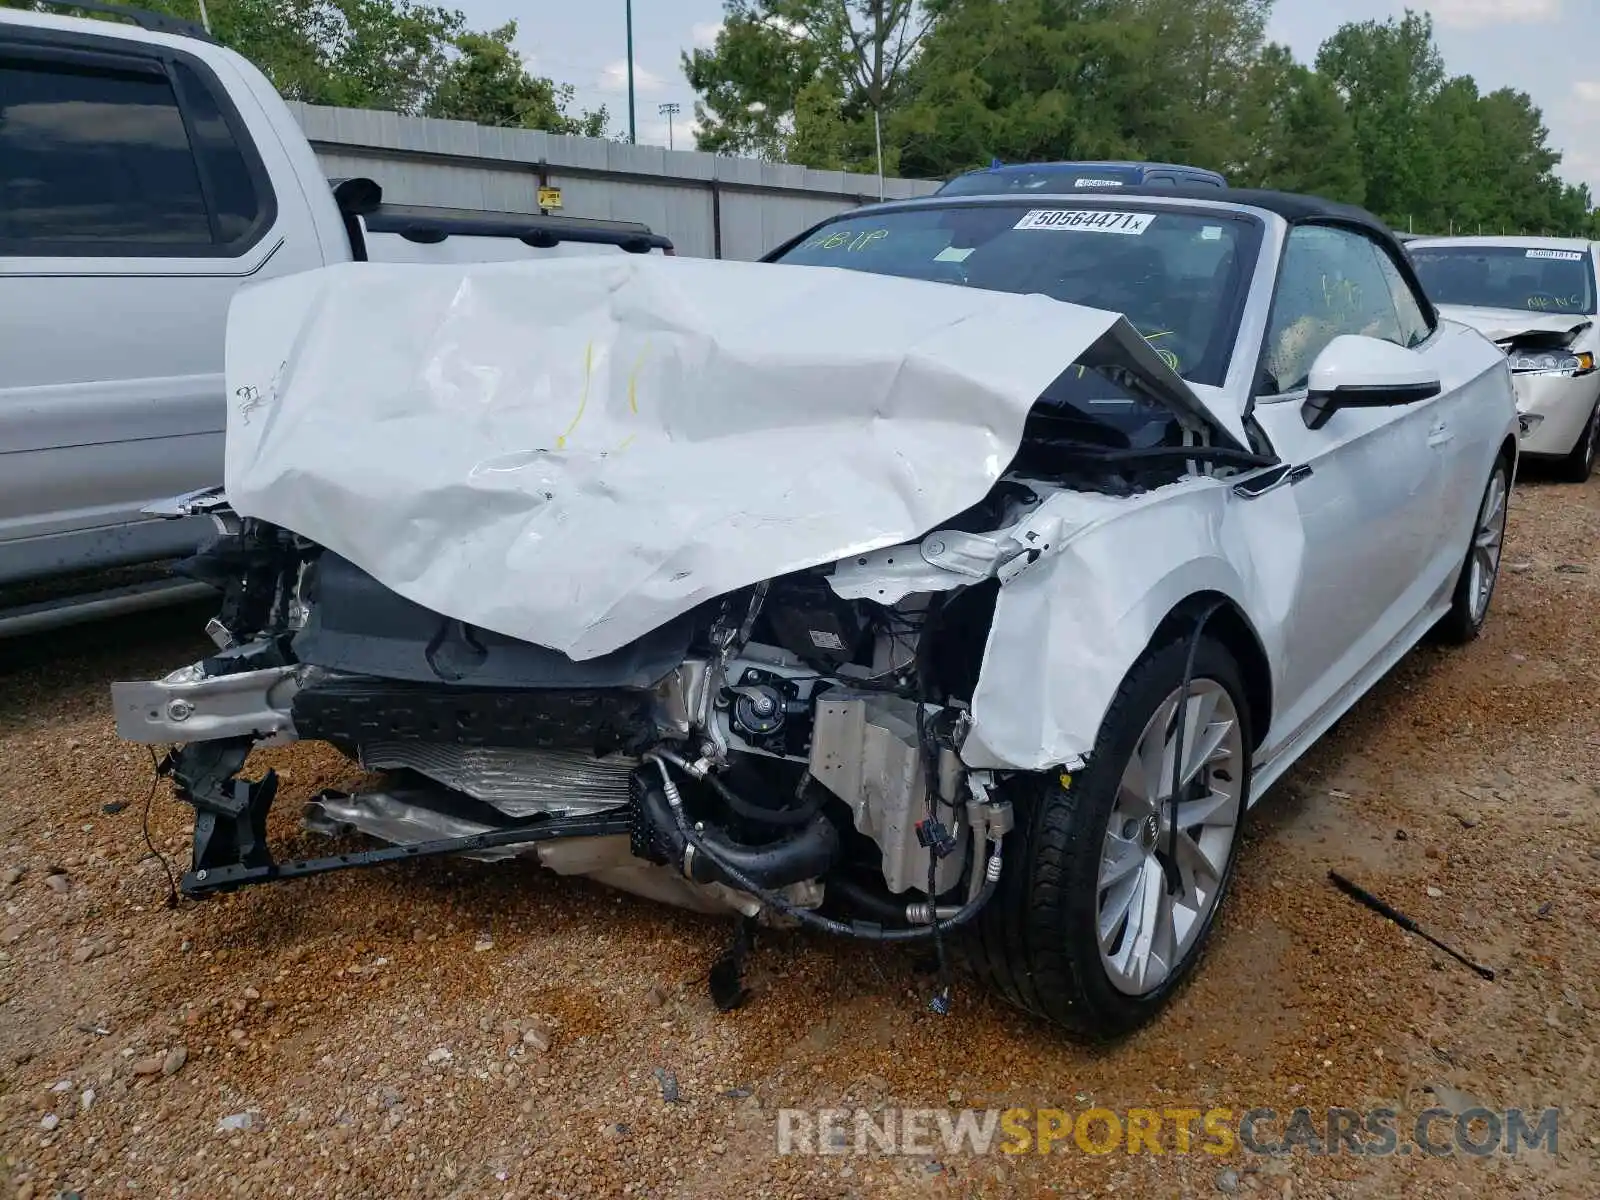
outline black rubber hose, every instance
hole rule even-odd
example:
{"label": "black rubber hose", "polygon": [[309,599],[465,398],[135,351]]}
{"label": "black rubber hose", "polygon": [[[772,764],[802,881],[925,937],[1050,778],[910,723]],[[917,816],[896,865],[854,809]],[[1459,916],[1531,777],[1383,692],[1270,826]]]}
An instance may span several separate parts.
{"label": "black rubber hose", "polygon": [[[986,869],[984,882],[978,894],[953,915],[932,925],[905,929],[884,929],[877,925],[859,921],[843,922],[825,918],[809,910],[791,904],[786,898],[761,886],[728,863],[718,861],[717,852],[689,827],[681,806],[670,804],[661,789],[652,788],[646,790],[646,802],[656,795],[665,803],[680,834],[700,854],[712,859],[736,886],[804,925],[826,932],[865,940],[883,942],[920,941],[932,937],[937,930],[947,930],[969,922],[991,899],[998,887],[998,869]],[[1000,848],[997,844],[991,863],[998,862]]]}
{"label": "black rubber hose", "polygon": [[828,897],[839,897],[860,914],[878,923],[892,925],[906,925],[906,904],[878,894],[852,878],[831,878],[825,880]]}
{"label": "black rubber hose", "polygon": [[818,813],[807,827],[769,843],[755,846],[734,842],[718,829],[707,827],[698,834],[704,846],[685,840],[664,793],[658,788],[646,788],[642,804],[651,823],[674,843],[675,859],[682,865],[684,844],[693,845],[697,853],[690,857],[688,876],[699,883],[732,882],[726,873],[728,866],[772,889],[824,875],[831,869],[840,851],[838,833],[832,822]]}
{"label": "black rubber hose", "polygon": [[786,827],[807,825],[821,812],[824,798],[820,793],[801,807],[792,809],[769,809],[753,803],[740,796],[714,775],[707,774],[704,781],[710,785],[737,815],[756,823]]}

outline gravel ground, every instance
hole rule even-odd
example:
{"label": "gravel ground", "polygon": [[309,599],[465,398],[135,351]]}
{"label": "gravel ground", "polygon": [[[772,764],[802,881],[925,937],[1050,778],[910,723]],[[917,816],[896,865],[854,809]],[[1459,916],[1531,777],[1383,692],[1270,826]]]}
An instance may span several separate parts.
{"label": "gravel ground", "polygon": [[[139,826],[152,775],[149,754],[112,736],[106,684],[161,673],[198,655],[202,612],[155,614],[0,647],[0,1173],[16,1198],[77,1195],[1012,1197],[1118,1193],[1145,1196],[1593,1196],[1600,1193],[1600,975],[1600,772],[1596,769],[1600,490],[1530,481],[1517,490],[1502,581],[1486,636],[1467,650],[1419,649],[1257,808],[1232,898],[1199,976],[1158,1022],[1118,1048],[1091,1051],[1063,1040],[960,981],[950,1016],[927,1012],[930,980],[917,956],[792,934],[767,936],[751,963],[752,1002],[729,1015],[712,1008],[704,979],[731,928],[519,864],[443,862],[324,877],[168,909],[163,868],[146,854]],[[779,1156],[775,1149],[780,1107],[1109,1108],[1393,1107],[1409,1114],[1439,1104],[1562,1109],[1559,1152],[1486,1157],[1085,1154],[1068,1143],[1053,1155]],[[353,774],[329,749],[306,745],[258,755],[284,777],[271,835],[290,854],[319,845],[295,827],[300,800]],[[1342,870],[1499,971],[1489,983],[1330,888],[1327,869]],[[188,824],[163,787],[148,815],[154,844],[181,860]]]}

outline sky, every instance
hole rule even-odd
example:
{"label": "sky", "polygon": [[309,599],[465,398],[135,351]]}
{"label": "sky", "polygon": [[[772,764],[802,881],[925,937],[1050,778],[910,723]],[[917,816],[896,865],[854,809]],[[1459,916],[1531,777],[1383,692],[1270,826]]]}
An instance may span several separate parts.
{"label": "sky", "polygon": [[[1409,0],[1410,6],[1433,13],[1437,40],[1450,74],[1472,74],[1484,92],[1507,86],[1528,92],[1543,111],[1553,146],[1565,155],[1560,171],[1571,182],[1585,182],[1600,197],[1600,56],[1593,56],[1594,32],[1600,21],[1600,0]],[[615,129],[627,129],[625,0],[592,0],[576,4],[544,0],[454,0],[475,27],[488,28],[514,18],[519,23],[518,46],[535,72],[575,86],[579,106],[608,105]],[[637,139],[641,143],[667,145],[669,121],[658,112],[661,104],[678,102],[682,111],[672,119],[675,146],[691,149],[694,95],[684,79],[679,56],[684,50],[713,43],[722,12],[720,0],[633,0]],[[1277,0],[1268,36],[1291,47],[1299,59],[1310,62],[1321,42],[1342,23],[1400,15],[1408,0]]]}

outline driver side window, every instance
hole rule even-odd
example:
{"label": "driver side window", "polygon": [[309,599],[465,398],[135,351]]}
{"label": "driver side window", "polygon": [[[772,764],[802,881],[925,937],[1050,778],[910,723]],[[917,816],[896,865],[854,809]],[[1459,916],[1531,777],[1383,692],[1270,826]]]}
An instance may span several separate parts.
{"label": "driver side window", "polygon": [[1306,387],[1313,361],[1332,340],[1346,334],[1374,337],[1407,346],[1408,342],[1390,286],[1379,260],[1380,248],[1360,232],[1335,227],[1309,225],[1293,227],[1287,240],[1265,341],[1261,387],[1266,394],[1286,394]]}

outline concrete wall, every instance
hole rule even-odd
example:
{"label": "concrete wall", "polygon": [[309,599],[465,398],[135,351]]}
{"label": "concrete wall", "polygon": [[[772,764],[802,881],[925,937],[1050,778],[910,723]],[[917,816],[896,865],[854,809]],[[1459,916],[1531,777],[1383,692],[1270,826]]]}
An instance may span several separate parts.
{"label": "concrete wall", "polygon": [[[594,139],[474,125],[468,122],[407,117],[385,112],[324,107],[290,104],[329,177],[368,176],[381,184],[386,201],[513,212],[538,212],[537,191],[542,184],[562,189],[562,215],[641,221],[672,239],[680,255],[752,260],[822,218],[879,198],[876,177]],[[934,192],[937,182],[888,179],[883,192],[890,200]]]}

